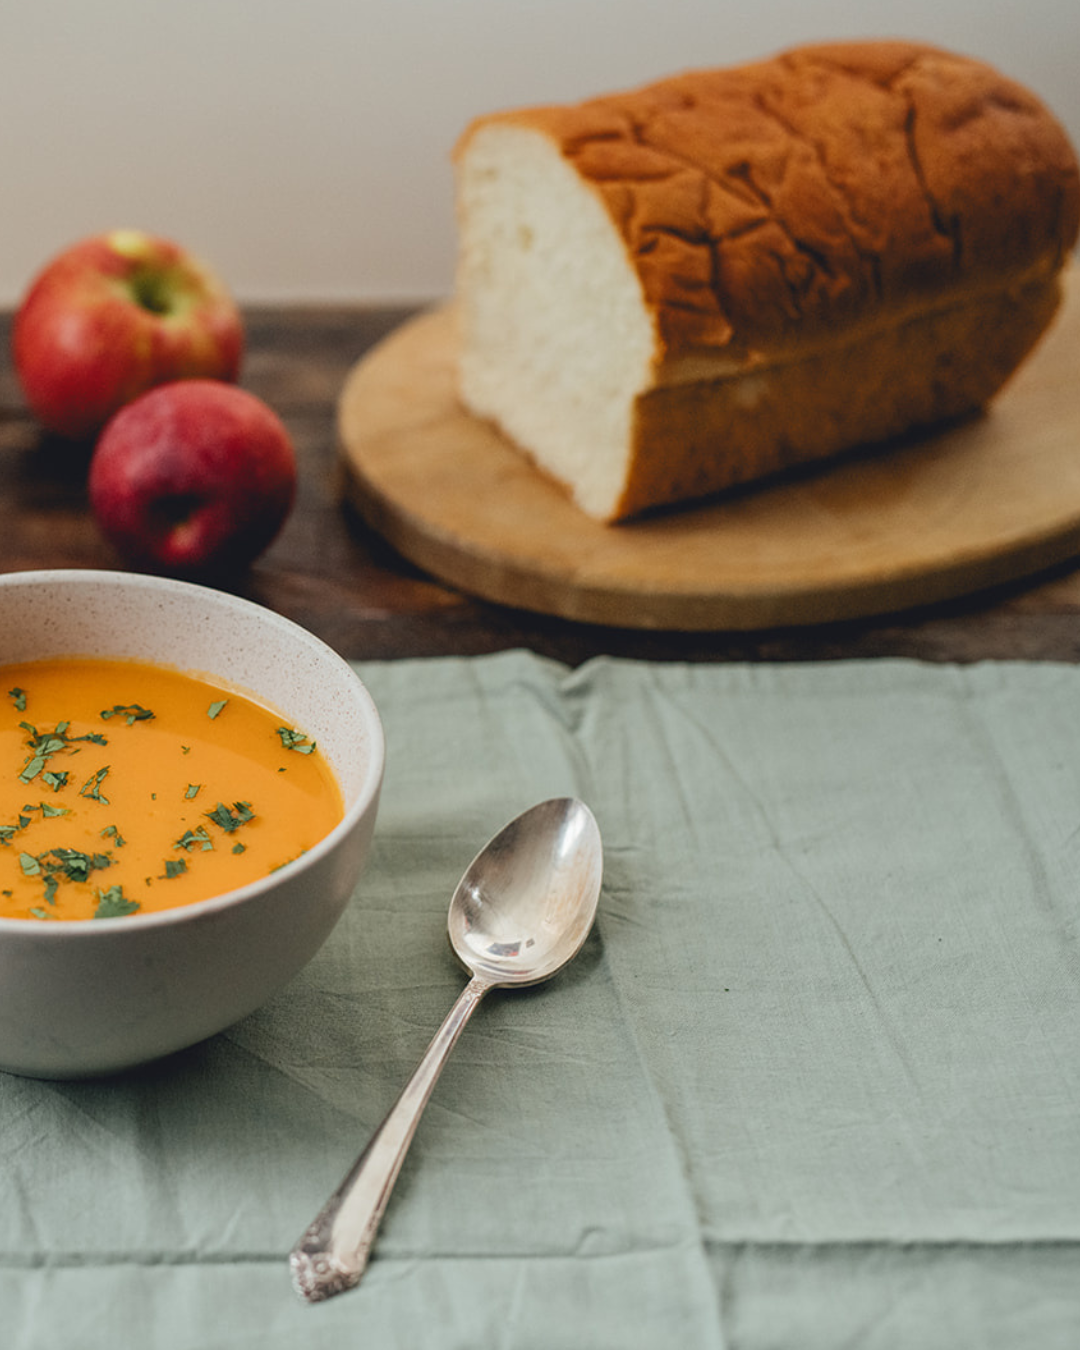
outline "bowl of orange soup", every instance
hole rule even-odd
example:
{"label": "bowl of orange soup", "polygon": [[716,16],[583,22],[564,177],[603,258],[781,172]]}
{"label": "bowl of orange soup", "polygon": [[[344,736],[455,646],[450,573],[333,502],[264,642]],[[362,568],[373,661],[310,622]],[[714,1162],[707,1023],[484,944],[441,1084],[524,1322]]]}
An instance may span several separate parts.
{"label": "bowl of orange soup", "polygon": [[248,1015],[294,976],[323,944],[354,895],[371,847],[384,765],[384,736],[376,706],[351,666],[307,630],[253,603],[200,585],[136,574],[71,570],[0,575],[0,1070],[41,1077],[81,1077],[116,1072],[190,1046]]}

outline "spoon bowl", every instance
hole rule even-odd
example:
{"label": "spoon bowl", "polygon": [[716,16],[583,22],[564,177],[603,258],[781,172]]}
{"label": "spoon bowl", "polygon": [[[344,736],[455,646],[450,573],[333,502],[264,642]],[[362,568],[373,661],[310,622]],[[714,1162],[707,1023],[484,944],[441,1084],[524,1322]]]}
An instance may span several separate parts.
{"label": "spoon bowl", "polygon": [[485,993],[493,987],[532,985],[552,977],[580,950],[594,922],[602,878],[602,847],[598,828],[589,808],[575,798],[557,798],[540,803],[507,824],[472,861],[455,890],[448,915],[448,933],[453,950],[472,976],[429,1046],[415,1072],[359,1158],[289,1255],[296,1292],[309,1303],[323,1300],[358,1285],[369,1260],[377,1229],[420,1117],[453,1046]]}
{"label": "spoon bowl", "polygon": [[458,884],[450,905],[448,931],[452,947],[465,968],[492,986],[522,986],[546,981],[578,953],[593,924],[601,880],[602,850],[598,828],[590,810],[575,798],[561,798],[540,803],[505,826],[474,859]]}

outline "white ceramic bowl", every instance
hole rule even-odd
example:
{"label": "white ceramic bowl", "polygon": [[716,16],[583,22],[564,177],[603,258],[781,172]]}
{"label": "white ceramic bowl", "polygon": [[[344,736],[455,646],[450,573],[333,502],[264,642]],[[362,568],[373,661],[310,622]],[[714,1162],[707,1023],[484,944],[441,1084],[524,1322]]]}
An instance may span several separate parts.
{"label": "white ceramic bowl", "polygon": [[339,780],[345,803],[344,819],[320,843],[273,875],[201,903],[105,922],[0,920],[0,1068],[24,1075],[53,1078],[99,1075],[146,1062],[204,1039],[246,1016],[295,975],[326,940],[352,895],[369,854],[384,766],[384,736],[374,701],[347,662],[301,627],[257,605],[202,586],[136,574],[71,570],[0,575],[0,662],[70,655],[141,659],[208,674],[266,700],[317,741]]}

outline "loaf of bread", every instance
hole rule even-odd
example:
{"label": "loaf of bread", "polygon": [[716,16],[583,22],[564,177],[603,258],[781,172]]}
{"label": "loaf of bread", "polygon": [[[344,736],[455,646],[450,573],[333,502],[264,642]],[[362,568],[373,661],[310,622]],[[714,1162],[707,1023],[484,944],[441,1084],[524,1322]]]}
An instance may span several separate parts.
{"label": "loaf of bread", "polygon": [[460,328],[459,393],[470,413],[493,422],[598,521],[616,521],[959,417],[986,404],[1035,345],[1059,303],[1061,270],[1078,236],[1080,188],[1076,155],[1061,125],[1032,93],[978,61],[910,42],[858,42],[798,48],[753,65],[685,73],[642,88],[573,105],[529,108],[483,116],[466,129],[454,152],[460,243],[456,285]]}

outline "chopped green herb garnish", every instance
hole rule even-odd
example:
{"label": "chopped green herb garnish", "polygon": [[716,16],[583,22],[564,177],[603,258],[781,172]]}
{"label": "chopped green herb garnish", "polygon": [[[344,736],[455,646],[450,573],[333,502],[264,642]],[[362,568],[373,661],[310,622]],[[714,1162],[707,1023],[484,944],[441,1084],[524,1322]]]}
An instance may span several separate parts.
{"label": "chopped green herb garnish", "polygon": [[60,881],[86,882],[91,872],[109,867],[113,860],[108,854],[87,854],[81,851],[67,848],[55,848],[36,855],[21,852],[19,859],[23,874],[28,877],[45,876],[44,900],[53,905]]}
{"label": "chopped green herb garnish", "polygon": [[43,818],[51,818],[60,817],[71,813],[67,807],[52,805],[43,801],[36,806],[26,804],[23,808],[23,812],[31,812],[37,810],[41,812]]}
{"label": "chopped green herb garnish", "polygon": [[227,833],[233,833],[239,826],[248,822],[254,818],[250,802],[238,801],[233,803],[233,812],[220,801],[212,811],[205,813],[208,819],[214,822]]}
{"label": "chopped green herb garnish", "polygon": [[29,782],[44,769],[47,761],[50,756],[66,748],[67,740],[63,734],[49,733],[40,733],[31,724],[23,722],[19,725],[30,732],[30,738],[26,743],[33,753],[26,759],[22,772],[18,775],[21,782]]}
{"label": "chopped green herb garnish", "polygon": [[26,691],[18,687],[15,687],[8,691],[9,695],[18,711],[25,711],[26,707]]}
{"label": "chopped green herb garnish", "polygon": [[312,754],[316,747],[315,742],[309,742],[307,735],[300,731],[282,726],[277,729],[277,733],[285,749],[304,754]]}
{"label": "chopped green herb garnish", "polygon": [[[71,744],[75,742],[87,742],[103,746],[108,744],[107,738],[101,733],[92,732],[79,736],[68,737],[67,733],[70,726],[69,720],[59,723],[52,734],[63,739],[65,744]],[[25,727],[29,726],[25,723],[20,723]]]}
{"label": "chopped green herb garnish", "polygon": [[67,783],[69,776],[67,771],[55,772],[57,771],[44,771],[41,776],[43,782],[55,792],[60,791]]}
{"label": "chopped green herb garnish", "polygon": [[185,799],[193,799],[201,789],[202,785],[200,784],[189,784],[185,792]]}
{"label": "chopped green herb garnish", "polygon": [[210,704],[207,710],[207,716],[215,720],[228,703],[229,699],[224,699]]}
{"label": "chopped green herb garnish", "polygon": [[231,852],[235,855],[241,854],[246,851],[246,846],[241,842],[236,842],[232,848]]}
{"label": "chopped green herb garnish", "polygon": [[141,908],[140,903],[124,898],[121,885],[115,885],[104,891],[98,890],[98,904],[93,917],[97,919],[120,917],[134,913]]}
{"label": "chopped green herb garnish", "polygon": [[45,756],[41,755],[36,755],[28,758],[24,766],[23,770],[19,775],[20,781],[27,783],[33,780],[36,775],[41,772],[47,761]]}
{"label": "chopped green herb garnish", "polygon": [[32,813],[39,810],[43,818],[51,818],[60,817],[70,814],[68,808],[50,805],[44,801],[36,805],[30,804],[24,805],[15,825],[0,826],[0,844],[10,844],[11,838],[19,831],[26,828],[32,821]]}
{"label": "chopped green herb garnish", "polygon": [[123,847],[126,842],[115,825],[110,825],[101,830],[101,836],[113,839],[114,842],[117,847]]}
{"label": "chopped green herb garnish", "polygon": [[137,721],[153,719],[155,715],[152,711],[137,704],[129,705],[115,705],[110,709],[102,710],[100,714],[102,719],[107,720],[114,716],[124,716],[128,726],[132,725]]}
{"label": "chopped green herb garnish", "polygon": [[20,726],[31,734],[26,743],[32,752],[27,758],[18,779],[26,784],[43,771],[50,756],[66,749],[76,754],[78,748],[73,742],[88,742],[107,746],[107,739],[97,733],[91,733],[81,736],[69,737],[67,733],[70,723],[66,721],[58,724],[53,732],[39,732],[34,725],[21,721]]}
{"label": "chopped green herb garnish", "polygon": [[[33,907],[29,912],[34,917],[41,920],[45,920],[51,918],[47,911],[37,907]],[[5,892],[5,894],[11,894],[6,892]]]}
{"label": "chopped green herb garnish", "polygon": [[185,858],[173,860],[166,860],[164,864],[165,868],[164,879],[171,879],[183,874],[189,869]]}
{"label": "chopped green herb garnish", "polygon": [[172,847],[181,848],[189,852],[197,847],[204,851],[213,850],[213,842],[205,828],[200,826],[193,830],[188,830]]}
{"label": "chopped green herb garnish", "polygon": [[109,800],[100,791],[101,784],[109,772],[109,767],[105,766],[90,777],[79,790],[80,796],[99,801],[104,804],[109,804]]}
{"label": "chopped green herb garnish", "polygon": [[112,858],[106,854],[87,854],[79,850],[64,848],[56,848],[38,855],[36,860],[51,872],[59,872],[68,880],[77,882],[86,881],[91,871],[109,867],[112,863]]}

